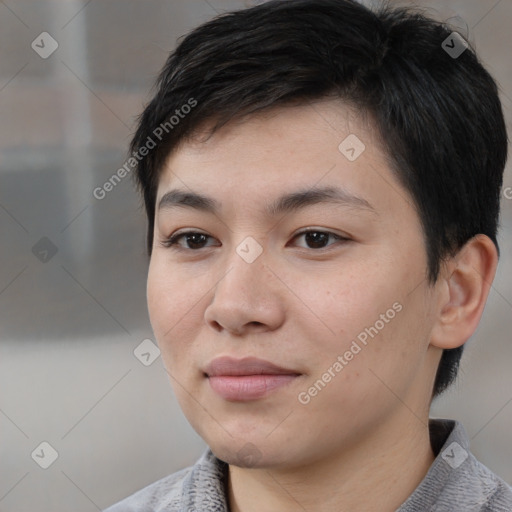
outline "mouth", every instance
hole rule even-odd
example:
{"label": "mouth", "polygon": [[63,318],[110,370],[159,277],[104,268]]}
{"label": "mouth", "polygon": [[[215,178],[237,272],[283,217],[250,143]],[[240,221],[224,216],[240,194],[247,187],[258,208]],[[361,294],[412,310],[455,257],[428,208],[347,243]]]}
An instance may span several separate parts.
{"label": "mouth", "polygon": [[260,399],[287,385],[301,375],[298,371],[278,366],[268,361],[250,357],[242,359],[237,359],[229,357],[218,357],[205,367],[204,374],[208,379],[211,389],[227,401],[247,401]]}

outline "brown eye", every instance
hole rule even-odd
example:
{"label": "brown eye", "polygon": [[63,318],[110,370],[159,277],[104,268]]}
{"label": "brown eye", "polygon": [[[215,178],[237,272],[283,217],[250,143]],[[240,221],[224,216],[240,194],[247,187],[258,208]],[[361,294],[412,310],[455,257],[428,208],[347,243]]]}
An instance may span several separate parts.
{"label": "brown eye", "polygon": [[331,245],[335,245],[332,243],[328,245],[329,238],[333,238],[337,241],[348,241],[349,239],[336,234],[330,232],[310,229],[297,234],[295,238],[304,237],[308,249],[322,249]]}
{"label": "brown eye", "polygon": [[[204,248],[204,243],[211,237],[203,233],[199,232],[188,231],[176,234],[163,241],[162,244],[166,247],[171,247],[176,249],[191,250],[196,250]],[[178,242],[183,238],[185,238],[185,247]]]}

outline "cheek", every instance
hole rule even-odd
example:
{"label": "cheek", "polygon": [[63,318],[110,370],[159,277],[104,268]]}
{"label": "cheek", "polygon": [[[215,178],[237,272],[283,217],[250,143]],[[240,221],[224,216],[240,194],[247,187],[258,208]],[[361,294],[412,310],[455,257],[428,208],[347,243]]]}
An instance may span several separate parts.
{"label": "cheek", "polygon": [[147,295],[148,311],[153,329],[158,339],[163,327],[163,319],[169,314],[174,314],[172,310],[168,312],[169,288],[172,284],[162,268],[153,256],[149,267],[147,283]]}
{"label": "cheek", "polygon": [[201,358],[200,331],[204,325],[204,312],[210,299],[208,292],[212,285],[196,272],[187,272],[169,264],[164,255],[155,255],[151,260],[148,272],[147,287],[147,298],[149,317],[156,340],[161,351],[163,361],[169,373],[181,379],[185,377],[187,370]]}
{"label": "cheek", "polygon": [[156,338],[165,358],[166,352],[175,351],[176,343],[182,338],[178,335],[193,313],[193,305],[197,300],[191,289],[180,280],[178,274],[170,269],[157,258],[153,258],[150,264],[147,283],[147,299],[150,321]]}
{"label": "cheek", "polygon": [[[425,322],[421,287],[411,294],[415,280],[405,272],[405,267],[400,271],[388,272],[386,268],[375,265],[367,265],[358,272],[342,275],[326,284],[322,292],[315,295],[317,303],[311,306],[317,311],[330,329],[330,335],[314,337],[310,327],[307,332],[318,342],[315,348],[317,355],[314,371],[315,378],[327,371],[341,355],[343,368],[337,375],[343,374],[344,378],[335,379],[339,385],[356,380],[363,389],[372,382],[379,385],[377,376],[381,376],[388,383],[399,387],[411,377],[422,356],[427,326]],[[304,323],[303,329],[308,329]]]}
{"label": "cheek", "polygon": [[[373,268],[373,269],[367,267],[354,270],[347,274],[339,272],[335,279],[329,279],[325,284],[322,298],[319,294],[318,307],[326,322],[339,339],[355,339],[361,332],[364,339],[365,329],[373,325],[376,321],[380,321],[380,315],[391,309],[394,302],[398,300],[399,290],[389,282],[389,277],[385,277]],[[390,311],[389,317],[395,314],[395,311]]]}
{"label": "cheek", "polygon": [[152,258],[149,268],[147,283],[147,293],[148,309],[152,322],[159,332],[167,332],[181,319],[197,300],[196,296],[199,292],[194,290],[195,279],[185,279],[181,274],[180,270],[168,264],[162,255],[157,255]]}

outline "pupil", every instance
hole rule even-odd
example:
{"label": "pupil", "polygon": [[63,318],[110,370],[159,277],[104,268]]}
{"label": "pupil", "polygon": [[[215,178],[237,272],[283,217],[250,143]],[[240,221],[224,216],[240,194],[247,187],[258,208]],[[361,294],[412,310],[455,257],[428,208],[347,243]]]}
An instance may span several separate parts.
{"label": "pupil", "polygon": [[[201,242],[198,242],[196,239],[195,241],[193,240],[197,238],[195,237],[205,237],[205,235],[203,234],[198,233],[198,234],[189,235],[187,238],[187,242],[188,242],[190,247],[191,243],[193,247],[194,244],[201,244]],[[204,242],[205,240],[201,241]],[[192,242],[191,241],[192,238]]]}
{"label": "pupil", "polygon": [[319,244],[323,247],[322,241],[325,242],[328,235],[324,233],[314,232],[310,232],[306,233],[306,239],[307,241],[310,246],[309,242],[313,242],[312,243],[315,247]]}

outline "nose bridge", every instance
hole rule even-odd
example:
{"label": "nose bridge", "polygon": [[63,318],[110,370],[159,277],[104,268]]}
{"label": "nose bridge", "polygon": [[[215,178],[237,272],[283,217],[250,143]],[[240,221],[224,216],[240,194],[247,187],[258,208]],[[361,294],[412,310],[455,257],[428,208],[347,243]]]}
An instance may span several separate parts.
{"label": "nose bridge", "polygon": [[[234,251],[228,257],[227,261],[229,269],[228,273],[225,278],[229,284],[228,288],[230,288],[234,281],[236,286],[236,281],[242,281],[242,283],[237,283],[243,287],[244,296],[249,291],[251,295],[264,284],[262,278],[265,273],[265,265],[266,255],[263,247],[261,243],[251,236],[246,236],[234,247]],[[246,290],[247,285],[251,290]]]}
{"label": "nose bridge", "polygon": [[262,260],[260,258],[264,250],[262,245],[252,236],[246,236],[236,247],[235,252],[245,263],[249,265],[253,264],[256,260],[260,259],[260,265]]}
{"label": "nose bridge", "polygon": [[225,259],[225,272],[223,276],[214,287],[212,300],[205,312],[205,321],[217,330],[222,329],[232,332],[241,333],[250,328],[255,327],[274,330],[284,321],[284,302],[272,278],[272,273],[267,266],[269,260],[261,244],[254,237],[246,236]]}

